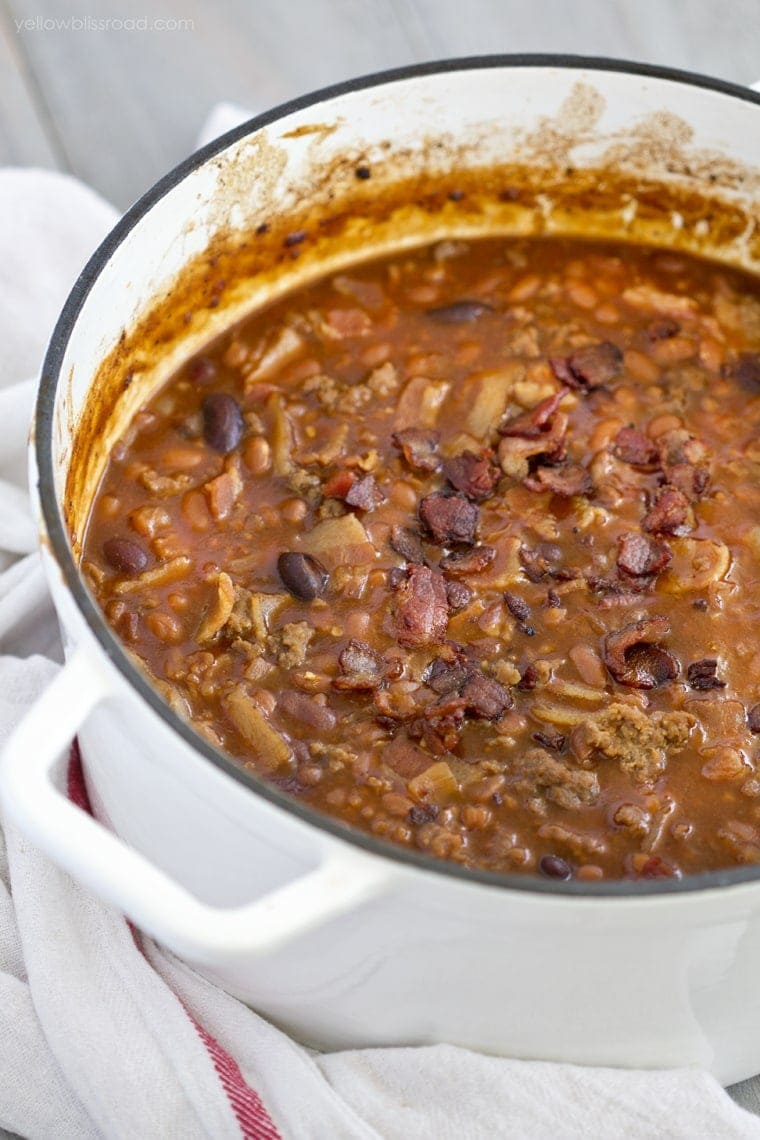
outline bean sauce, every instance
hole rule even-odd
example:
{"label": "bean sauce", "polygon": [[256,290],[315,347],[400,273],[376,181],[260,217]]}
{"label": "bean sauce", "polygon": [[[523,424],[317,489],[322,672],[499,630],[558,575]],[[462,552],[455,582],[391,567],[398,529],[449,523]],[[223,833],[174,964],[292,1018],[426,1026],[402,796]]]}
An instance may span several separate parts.
{"label": "bean sauce", "polygon": [[88,520],[82,568],[108,620],[172,706],[206,738],[296,798],[382,839],[471,867],[557,879],[663,878],[760,861],[760,432],[760,290],[756,279],[718,265],[649,248],[550,238],[456,241],[359,265],[293,293],[235,326],[182,367],[139,413],[110,458]]}

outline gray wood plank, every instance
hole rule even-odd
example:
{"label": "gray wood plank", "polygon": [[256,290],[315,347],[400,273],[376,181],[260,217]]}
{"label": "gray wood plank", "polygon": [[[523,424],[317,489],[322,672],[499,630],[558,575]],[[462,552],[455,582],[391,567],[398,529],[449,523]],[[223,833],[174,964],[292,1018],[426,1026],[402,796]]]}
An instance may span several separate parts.
{"label": "gray wood plank", "polygon": [[[677,65],[748,82],[760,77],[760,57],[756,51],[760,21],[759,0],[733,0],[730,19],[710,0],[537,0],[398,0],[226,0],[212,7],[202,0],[166,0],[147,17],[184,21],[184,30],[73,30],[66,21],[94,19],[87,0],[72,0],[62,17],[58,0],[8,0],[15,58],[22,50],[62,147],[64,162],[118,205],[125,206],[192,147],[200,123],[216,100],[231,99],[256,111],[313,88],[357,74],[425,58],[498,51],[548,51],[608,54]],[[10,37],[7,20],[4,41],[0,39],[0,144],[10,133],[16,161],[55,161],[39,132],[27,128],[30,102],[2,95],[8,87],[26,89],[17,67],[1,67]],[[96,9],[99,22],[145,16],[142,0],[103,0]],[[14,20],[63,21],[57,30],[15,29]]]}
{"label": "gray wood plank", "polygon": [[[151,19],[173,17],[190,22],[185,31],[22,30],[23,46],[73,170],[117,205],[125,206],[191,149],[202,121],[215,103],[226,98],[256,111],[322,85],[357,74],[410,61],[415,55],[389,0],[287,0],[259,0],[255,3],[233,0],[213,7],[202,0],[180,0],[153,7],[125,0],[104,0],[97,7],[97,18],[141,16],[148,8]],[[13,19],[60,19],[58,0],[7,0]],[[89,0],[73,0],[66,8],[67,17],[93,18]]]}
{"label": "gray wood plank", "polygon": [[35,100],[35,92],[26,67],[12,20],[0,9],[0,165],[31,165],[49,168],[60,165],[60,155],[49,135],[50,126]]}
{"label": "gray wood plank", "polygon": [[735,1102],[748,1111],[756,1115],[760,1115],[760,1077],[754,1077],[729,1087],[727,1091]]}
{"label": "gray wood plank", "polygon": [[395,0],[401,22],[408,27],[426,56],[465,55],[498,52],[553,52],[612,56],[684,68],[748,84],[760,78],[760,7],[758,0],[732,0],[730,7],[707,0],[588,0],[466,0]]}

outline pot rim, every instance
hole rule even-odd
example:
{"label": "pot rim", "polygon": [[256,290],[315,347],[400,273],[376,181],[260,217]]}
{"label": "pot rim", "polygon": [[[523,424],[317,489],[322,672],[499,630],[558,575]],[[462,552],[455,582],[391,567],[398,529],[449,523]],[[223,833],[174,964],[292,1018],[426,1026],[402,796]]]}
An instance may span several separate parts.
{"label": "pot rim", "polygon": [[36,456],[39,501],[50,549],[64,582],[100,648],[128,684],[173,731],[206,760],[247,789],[312,827],[404,867],[490,887],[546,895],[638,899],[654,895],[688,893],[760,881],[760,865],[688,875],[681,879],[619,880],[591,882],[560,882],[534,876],[469,869],[375,837],[299,802],[215,748],[174,712],[129,657],[103,617],[85,585],[69,545],[62,512],[56,500],[52,445],[55,397],[64,357],[73,328],[94,284],[109,259],[143,217],[183,179],[233,143],[297,111],[312,107],[332,98],[412,78],[458,71],[515,68],[550,68],[620,73],[650,77],[709,90],[760,106],[760,95],[741,85],[683,70],[609,58],[539,53],[474,56],[421,63],[365,75],[318,90],[279,105],[242,123],[193,153],[155,183],[124,214],[90,258],[72,288],[53,331],[44,360],[36,405],[33,437]]}

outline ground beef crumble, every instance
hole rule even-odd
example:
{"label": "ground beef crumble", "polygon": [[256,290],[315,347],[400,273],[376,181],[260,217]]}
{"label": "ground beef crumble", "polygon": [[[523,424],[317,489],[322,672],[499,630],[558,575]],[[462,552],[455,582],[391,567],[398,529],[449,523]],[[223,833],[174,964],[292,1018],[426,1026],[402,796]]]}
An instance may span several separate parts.
{"label": "ground beef crumble", "polygon": [[685,712],[655,713],[647,714],[634,706],[616,702],[586,722],[582,730],[583,744],[606,759],[619,762],[621,769],[639,783],[652,784],[665,767],[671,755],[685,749],[696,718]]}

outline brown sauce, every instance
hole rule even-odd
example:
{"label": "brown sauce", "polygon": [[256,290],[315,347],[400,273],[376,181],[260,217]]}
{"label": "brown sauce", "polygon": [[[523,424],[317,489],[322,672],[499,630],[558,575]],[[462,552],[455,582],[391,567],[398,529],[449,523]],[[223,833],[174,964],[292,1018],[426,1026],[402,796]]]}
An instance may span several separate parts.
{"label": "brown sauce", "polygon": [[679,253],[562,239],[452,241],[366,264],[298,291],[240,324],[191,361],[140,411],[111,456],[92,509],[84,544],[83,570],[110,623],[174,707],[211,741],[304,801],[377,836],[473,867],[587,879],[675,875],[760,861],[760,651],[754,633],[760,605],[760,288],[754,278]]}

